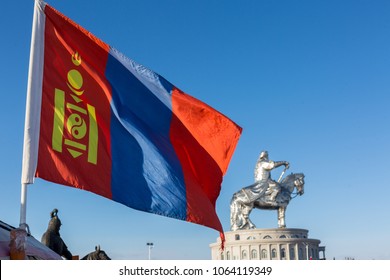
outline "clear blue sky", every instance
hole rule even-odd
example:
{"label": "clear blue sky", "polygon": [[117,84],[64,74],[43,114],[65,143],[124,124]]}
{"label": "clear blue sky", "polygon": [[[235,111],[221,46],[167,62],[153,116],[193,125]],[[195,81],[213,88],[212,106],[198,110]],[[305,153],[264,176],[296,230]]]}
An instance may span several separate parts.
{"label": "clear blue sky", "polygon": [[[48,3],[124,54],[158,73],[187,93],[207,103],[228,116],[243,128],[243,133],[223,182],[221,194],[217,202],[217,212],[225,230],[229,230],[229,201],[234,192],[252,183],[254,165],[261,150],[268,149],[271,159],[290,161],[290,172],[303,172],[306,176],[305,194],[291,202],[287,210],[287,226],[309,229],[309,237],[320,239],[325,246],[327,258],[390,259],[390,212],[388,208],[390,193],[390,1],[337,1],[279,1],[263,0],[229,1],[205,0],[189,1],[175,0],[99,1],[53,0]],[[211,255],[208,245],[216,241],[219,232],[198,225],[137,211],[91,193],[37,180],[28,190],[27,220],[33,235],[39,240],[47,227],[50,211],[57,207],[63,224],[61,234],[73,254],[84,256],[98,244],[114,259],[146,259],[148,255],[146,242],[155,243],[152,253],[153,259],[209,259]],[[15,226],[19,223],[20,182],[26,90],[33,8],[34,0],[17,2],[6,1],[2,4],[0,52],[2,56],[0,71],[2,106],[1,110],[0,165],[2,179],[0,183],[0,219]],[[250,216],[259,229],[277,227],[276,212],[256,210]],[[282,169],[273,171],[272,176],[277,179]]]}

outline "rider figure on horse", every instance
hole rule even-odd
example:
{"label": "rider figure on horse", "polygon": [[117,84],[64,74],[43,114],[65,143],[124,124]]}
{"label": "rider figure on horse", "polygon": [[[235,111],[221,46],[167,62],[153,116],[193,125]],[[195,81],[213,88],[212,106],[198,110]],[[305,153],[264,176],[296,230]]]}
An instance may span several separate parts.
{"label": "rider figure on horse", "polygon": [[267,189],[265,193],[268,197],[269,194],[269,202],[275,204],[276,204],[276,196],[280,193],[281,189],[279,183],[271,179],[271,173],[270,175],[271,170],[280,166],[284,165],[287,170],[289,167],[289,163],[286,161],[275,161],[269,160],[267,151],[262,151],[257,162],[255,167],[254,174],[255,181],[259,186],[268,185]]}
{"label": "rider figure on horse", "polygon": [[41,239],[41,243],[42,243],[61,256],[68,260],[72,260],[72,255],[70,251],[68,249],[65,243],[62,239],[59,232],[61,225],[62,225],[60,220],[57,214],[59,210],[55,209],[51,212],[51,219],[49,223],[48,227],[46,231],[43,235]]}

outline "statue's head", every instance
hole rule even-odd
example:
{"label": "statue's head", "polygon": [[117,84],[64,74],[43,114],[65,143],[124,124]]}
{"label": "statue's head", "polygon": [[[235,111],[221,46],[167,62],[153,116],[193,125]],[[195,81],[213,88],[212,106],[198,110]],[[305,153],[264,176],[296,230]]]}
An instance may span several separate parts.
{"label": "statue's head", "polygon": [[260,160],[264,159],[268,159],[268,152],[266,151],[262,151],[260,154],[260,158],[259,156]]}
{"label": "statue's head", "polygon": [[48,229],[52,230],[58,233],[59,233],[60,228],[61,226],[61,222],[57,215],[58,211],[59,210],[55,209],[51,212],[51,221],[50,219]]}

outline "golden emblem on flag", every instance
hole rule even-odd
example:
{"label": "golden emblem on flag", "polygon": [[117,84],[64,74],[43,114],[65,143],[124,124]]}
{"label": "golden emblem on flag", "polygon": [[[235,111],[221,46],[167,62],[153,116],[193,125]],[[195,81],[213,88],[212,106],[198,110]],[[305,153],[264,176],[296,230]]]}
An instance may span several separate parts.
{"label": "golden emblem on flag", "polygon": [[[68,152],[75,158],[87,153],[88,163],[97,164],[98,132],[96,117],[95,107],[84,102],[80,97],[84,94],[83,83],[83,77],[79,70],[75,69],[70,69],[67,74],[67,86],[70,91],[67,95],[64,90],[55,88],[54,97],[54,115],[52,139],[52,149],[58,152],[62,152],[64,144]],[[76,51],[71,57],[73,64],[77,67],[82,64],[82,59]]]}

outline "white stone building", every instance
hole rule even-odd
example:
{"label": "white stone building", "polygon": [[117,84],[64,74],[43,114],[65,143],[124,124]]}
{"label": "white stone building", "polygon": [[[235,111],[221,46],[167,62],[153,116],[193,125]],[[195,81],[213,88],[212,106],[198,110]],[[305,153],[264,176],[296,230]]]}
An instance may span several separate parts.
{"label": "white stone building", "polygon": [[275,229],[256,229],[225,232],[225,238],[226,238],[224,251],[220,250],[221,241],[219,237],[216,243],[210,244],[211,252],[213,260],[305,260],[312,259],[314,260],[325,259],[325,246],[319,246],[321,240],[308,238],[308,230],[304,229],[284,228],[279,228]]}

